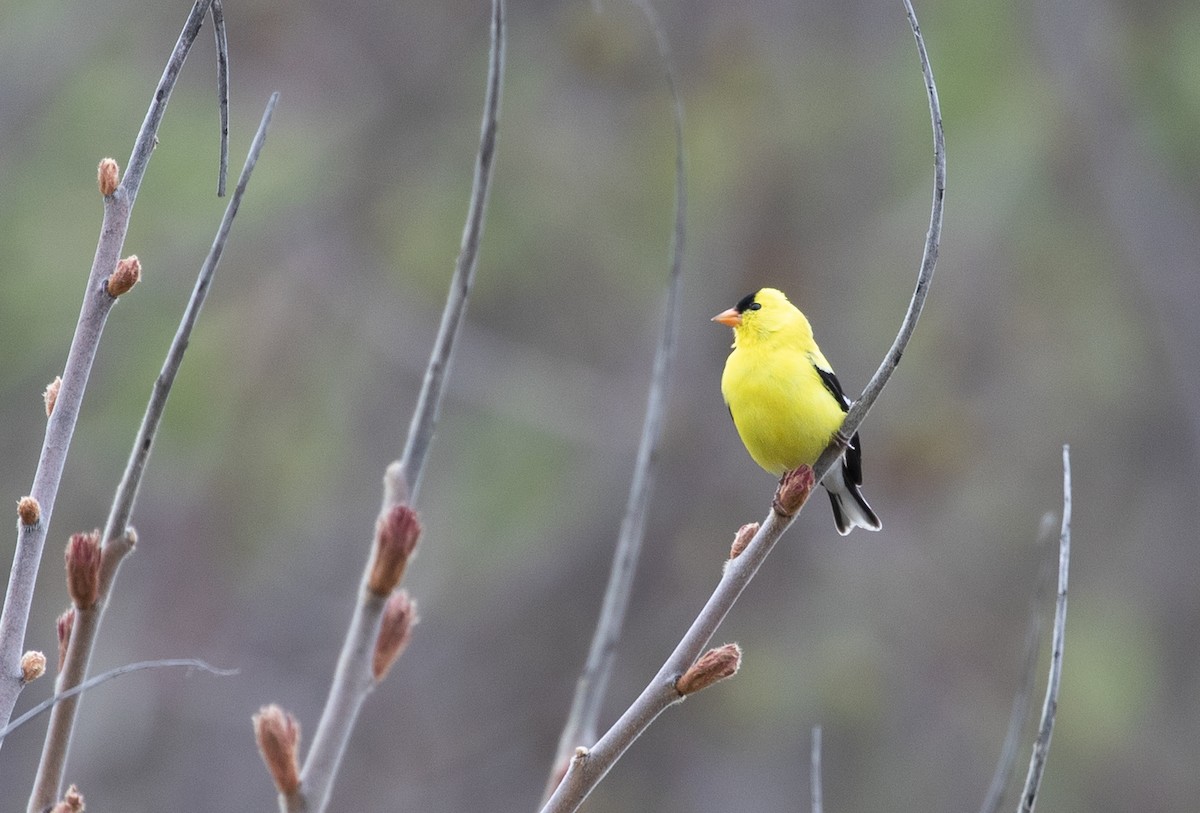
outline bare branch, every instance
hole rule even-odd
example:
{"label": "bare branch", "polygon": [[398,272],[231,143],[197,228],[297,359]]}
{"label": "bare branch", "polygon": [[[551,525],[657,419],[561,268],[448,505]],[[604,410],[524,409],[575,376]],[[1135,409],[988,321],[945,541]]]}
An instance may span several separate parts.
{"label": "bare branch", "polygon": [[[401,460],[389,464],[385,476],[381,518],[399,504],[414,504],[425,459],[436,422],[453,345],[466,306],[476,266],[494,158],[505,53],[504,0],[493,0],[488,80],[472,194],[461,247],[446,306]],[[368,558],[356,603],[318,726],[301,772],[300,800],[281,799],[281,809],[324,811],[363,701],[376,684],[373,666],[377,637],[387,600],[370,589],[372,560]]]}
{"label": "bare branch", "polygon": [[[774,507],[741,554],[728,561],[719,584],[691,626],[652,681],[611,728],[590,748],[577,748],[563,779],[543,809],[543,813],[574,812],[630,745],[662,711],[680,699],[674,688],[675,680],[694,662],[784,531],[794,519],[794,515],[783,516]],[[844,449],[845,439],[853,434],[894,371],[916,325],[930,286],[939,248],[945,183],[944,139],[936,87],[917,20],[909,0],[903,2],[915,37],[929,101],[934,138],[934,186],[931,220],[915,291],[899,332],[881,366],[847,416],[842,429],[813,467],[818,480],[828,471]]]}
{"label": "bare branch", "polygon": [[1063,445],[1063,508],[1060,541],[1056,609],[1052,637],[1050,670],[1038,733],[1034,745],[1029,768],[1018,808],[1018,813],[1033,813],[1043,775],[1056,716],[1060,683],[1065,632],[1071,527],[1071,503],[1072,497],[1069,446]]}
{"label": "bare branch", "polygon": [[479,147],[468,214],[464,227],[460,249],[442,318],[399,466],[389,472],[389,477],[399,477],[399,484],[393,487],[396,493],[405,494],[408,502],[415,504],[427,453],[436,427],[445,385],[460,324],[465,312],[477,265],[478,250],[482,234],[492,173],[499,117],[505,52],[505,30],[503,0],[493,0],[490,60]]}
{"label": "bare branch", "polygon": [[819,483],[844,452],[847,441],[858,429],[899,363],[915,329],[931,284],[939,251],[946,177],[944,134],[939,99],[922,34],[910,0],[903,0],[908,20],[915,38],[930,107],[934,146],[934,183],[931,216],[920,270],[910,304],[897,336],[879,368],[844,419],[839,435],[812,466]]}
{"label": "bare branch", "polygon": [[[121,561],[132,548],[136,537],[128,523],[166,403],[184,356],[191,334],[207,295],[250,178],[262,149],[278,97],[274,93],[268,103],[250,149],[235,191],[229,202],[211,248],[199,272],[192,293],[153,389],[124,473],[113,500],[102,538],[104,542],[99,600],[87,607],[78,607],[57,684],[61,693],[83,682],[113,582]],[[29,806],[29,810],[41,810],[58,797],[70,744],[78,701],[72,697],[54,707],[49,724]]]}
{"label": "bare branch", "polygon": [[668,287],[658,348],[654,362],[639,448],[633,471],[626,508],[598,621],[567,720],[562,731],[546,792],[547,797],[561,777],[561,769],[576,746],[595,740],[600,712],[630,596],[645,531],[645,523],[654,477],[654,464],[661,438],[668,382],[674,359],[680,307],[682,267],[686,229],[686,181],[683,139],[683,106],[678,90],[668,42],[660,20],[648,0],[633,0],[646,16],[655,36],[672,105],[676,157],[674,226],[670,248]]}
{"label": "bare branch", "polygon": [[[157,133],[169,99],[190,49],[196,38],[213,0],[196,0],[174,49],[161,77],[136,140],[127,165],[126,173],[121,185],[128,199],[127,208],[132,208],[151,155],[157,143]],[[116,194],[121,196],[121,188]]]}
{"label": "bare branch", "polygon": [[820,725],[812,726],[811,735],[810,777],[811,813],[822,813],[823,806],[822,793],[821,765],[822,747],[822,729]]}
{"label": "bare branch", "polygon": [[105,542],[125,533],[150,452],[165,409],[166,403],[225,248],[231,228],[262,150],[278,99],[276,92],[269,99],[250,147],[234,193],[228,204],[210,249],[200,269],[190,297],[154,387],[125,471],[113,502],[105,528]]}
{"label": "bare branch", "polygon": [[0,723],[9,720],[21,688],[19,666],[35,582],[58,489],[90,371],[107,317],[116,299],[109,294],[104,283],[117,265],[127,231],[130,214],[156,139],[156,134],[176,80],[212,0],[198,0],[190,13],[159,82],[131,154],[123,181],[112,194],[105,196],[103,222],[83,302],[53,411],[50,415],[30,495],[41,505],[41,521],[20,527],[0,625]]}
{"label": "bare branch", "polygon": [[[1036,676],[1038,645],[1040,639],[1043,622],[1041,606],[1049,580],[1049,561],[1047,559],[1038,576],[1029,614],[1022,660],[1022,680],[1012,702],[1008,727],[1001,753],[990,784],[979,813],[996,813],[1002,804],[1005,790],[1011,778],[1015,766],[1022,727],[1028,711]],[[1046,538],[1053,529],[1053,514],[1047,513],[1043,518],[1039,542]]]}
{"label": "bare branch", "polygon": [[92,677],[80,684],[53,696],[29,709],[0,730],[0,741],[15,730],[60,702],[80,694],[118,677],[135,672],[151,669],[182,667],[199,670],[219,676],[231,676],[239,674],[239,669],[220,669],[198,659],[161,659],[133,663],[118,667]]}
{"label": "bare branch", "polygon": [[214,28],[217,63],[217,87],[219,110],[220,134],[220,152],[217,196],[221,197],[225,196],[229,154],[229,92],[228,47],[227,35],[221,0],[213,0],[211,11]]}

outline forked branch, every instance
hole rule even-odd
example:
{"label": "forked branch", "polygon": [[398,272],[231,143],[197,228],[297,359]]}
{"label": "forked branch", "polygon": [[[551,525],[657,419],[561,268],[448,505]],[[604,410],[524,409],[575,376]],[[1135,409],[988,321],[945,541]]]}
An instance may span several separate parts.
{"label": "forked branch", "polygon": [[20,524],[15,552],[0,622],[0,724],[9,721],[21,689],[19,664],[37,575],[59,485],[90,372],[106,321],[116,299],[107,289],[105,282],[117,267],[138,190],[157,139],[157,133],[171,92],[213,0],[197,0],[189,15],[155,91],[128,162],[124,178],[113,190],[104,185],[104,214],[100,234],[81,309],[53,409],[49,418],[30,494],[40,508],[40,517],[34,524]]}
{"label": "forked branch", "polygon": [[59,796],[79,699],[71,691],[84,681],[96,638],[120,563],[133,546],[135,535],[128,523],[168,398],[227,241],[229,233],[262,149],[278,97],[274,93],[268,103],[251,146],[235,191],[229,202],[209,252],[198,273],[194,287],[159,375],[155,382],[123,476],[115,494],[101,539],[103,546],[101,578],[98,599],[85,607],[76,607],[65,656],[57,681],[58,692],[66,696],[53,708],[28,809],[36,812],[49,807]]}

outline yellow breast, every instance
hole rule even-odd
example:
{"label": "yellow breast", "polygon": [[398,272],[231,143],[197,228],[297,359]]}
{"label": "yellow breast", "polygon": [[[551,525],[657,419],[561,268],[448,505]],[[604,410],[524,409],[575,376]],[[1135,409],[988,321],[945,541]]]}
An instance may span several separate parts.
{"label": "yellow breast", "polygon": [[727,360],[721,382],[722,391],[740,436],[752,458],[767,471],[778,475],[804,464],[811,465],[824,449],[844,418],[844,413],[840,405],[821,380],[808,353],[798,349],[756,345],[734,349]]}

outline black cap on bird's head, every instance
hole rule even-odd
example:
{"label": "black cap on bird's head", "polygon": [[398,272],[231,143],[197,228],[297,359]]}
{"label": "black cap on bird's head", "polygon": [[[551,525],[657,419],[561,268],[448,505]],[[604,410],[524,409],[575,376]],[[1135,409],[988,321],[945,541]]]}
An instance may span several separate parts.
{"label": "black cap on bird's head", "polygon": [[777,313],[784,312],[776,305],[787,305],[787,310],[793,309],[786,296],[779,290],[772,288],[763,288],[745,296],[733,307],[713,317],[713,321],[735,328],[740,327],[745,314],[762,309],[767,304]]}
{"label": "black cap on bird's head", "polygon": [[743,313],[748,310],[757,309],[761,308],[761,303],[755,302],[759,292],[755,292],[745,296],[736,304],[734,309],[739,313]]}
{"label": "black cap on bird's head", "polygon": [[761,309],[761,303],[757,302],[756,298],[760,292],[755,292],[745,296],[732,308],[728,309],[713,317],[713,321],[735,328],[741,326],[743,314],[749,311]]}

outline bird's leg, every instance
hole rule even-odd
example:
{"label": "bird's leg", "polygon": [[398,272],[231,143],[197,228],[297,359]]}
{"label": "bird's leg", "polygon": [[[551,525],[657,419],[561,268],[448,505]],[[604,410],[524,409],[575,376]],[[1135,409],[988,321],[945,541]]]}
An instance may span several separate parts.
{"label": "bird's leg", "polygon": [[851,438],[849,438],[839,429],[834,434],[833,438],[839,447],[844,451],[851,447]]}
{"label": "bird's leg", "polygon": [[796,469],[786,472],[781,479],[772,503],[773,510],[782,516],[790,518],[796,514],[806,501],[815,485],[815,480],[812,468],[807,465],[802,465]]}

